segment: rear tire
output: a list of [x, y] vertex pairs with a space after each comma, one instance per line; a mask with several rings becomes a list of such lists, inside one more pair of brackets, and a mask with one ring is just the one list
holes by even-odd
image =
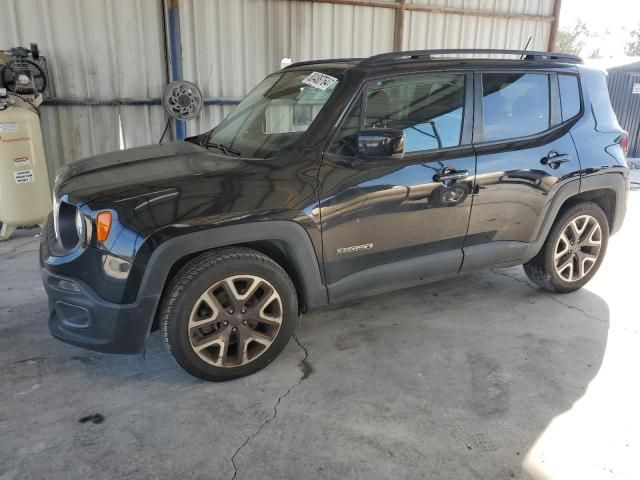
[[165, 343], [177, 362], [185, 371], [198, 378], [209, 381], [224, 381], [252, 374], [268, 365], [285, 347], [293, 333], [298, 312], [296, 291], [290, 279], [282, 268], [266, 255], [248, 248], [225, 248], [206, 253], [189, 262], [177, 275], [169, 289], [160, 316], [160, 323]]
[[547, 237], [539, 253], [523, 266], [528, 277], [539, 286], [549, 291], [559, 293], [568, 293], [579, 289], [583, 286], [594, 276], [601, 264], [606, 252], [609, 234], [609, 227], [607, 218], [601, 207], [591, 201], [572, 206], [557, 219]]

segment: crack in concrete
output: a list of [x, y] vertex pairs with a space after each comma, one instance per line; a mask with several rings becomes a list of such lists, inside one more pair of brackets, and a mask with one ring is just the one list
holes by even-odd
[[526, 285], [533, 289], [537, 289], [538, 287], [534, 285], [531, 284], [525, 280], [522, 279], [508, 274], [507, 273], [499, 272], [494, 269], [489, 270], [495, 274], [507, 277], [517, 281]]
[[312, 366], [308, 361], [309, 354], [307, 349], [299, 340], [296, 335], [292, 335], [293, 338], [297, 345], [303, 350], [304, 354], [304, 358], [301, 360], [300, 365], [303, 375], [298, 384], [307, 378], [312, 374], [314, 370]]
[[24, 253], [35, 252], [39, 250], [39, 248], [24, 250], [19, 250], [21, 247], [31, 245], [34, 241], [32, 238], [31, 240], [20, 243], [7, 252], [0, 253], [0, 258], [13, 259]]
[[607, 321], [599, 317], [588, 313], [582, 309], [578, 307], [562, 302], [552, 295], [550, 295], [550, 298], [557, 303], [570, 309], [572, 309], [582, 313], [585, 317], [605, 323]]
[[232, 480], [237, 479], [238, 471], [235, 461], [236, 458], [243, 449], [247, 446], [250, 441], [258, 435], [267, 424], [274, 420], [278, 414], [278, 407], [284, 398], [286, 398], [292, 391], [296, 387], [302, 383], [313, 371], [313, 369], [308, 361], [309, 354], [307, 349], [299, 340], [296, 335], [292, 335], [294, 340], [304, 353], [304, 357], [300, 362], [300, 366], [302, 374], [298, 381], [288, 388], [288, 389], [283, 395], [279, 396], [273, 408], [273, 414], [262, 422], [254, 432], [247, 437], [234, 453], [231, 458], [231, 462], [234, 470]]
[[10, 366], [14, 365], [18, 365], [31, 362], [42, 362], [48, 360], [48, 358], [43, 356], [33, 356], [35, 357], [31, 357], [24, 359], [15, 361], [8, 364]]
[[[606, 323], [605, 320], [597, 316], [588, 313], [584, 310], [580, 308], [566, 303], [561, 301], [551, 294], [548, 294], [547, 297], [551, 299], [558, 304], [570, 309], [575, 310], [581, 313], [586, 317], [601, 322]], [[538, 289], [539, 287], [531, 284], [528, 282], [512, 275], [494, 270], [495, 269], [490, 269], [493, 273], [499, 275], [507, 277], [517, 281], [526, 285], [533, 289]]]

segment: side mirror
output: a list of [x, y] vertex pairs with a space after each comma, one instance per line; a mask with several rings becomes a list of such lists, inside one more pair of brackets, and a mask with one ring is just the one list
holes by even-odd
[[404, 154], [405, 140], [403, 130], [395, 129], [377, 128], [379, 129], [369, 129], [361, 131], [358, 137], [358, 156], [367, 159], [402, 159]]

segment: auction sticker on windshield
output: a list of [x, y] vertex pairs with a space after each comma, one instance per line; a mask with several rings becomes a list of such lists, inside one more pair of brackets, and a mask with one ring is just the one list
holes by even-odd
[[304, 79], [303, 78], [302, 83], [309, 85], [313, 87], [324, 91], [331, 87], [337, 80], [338, 78], [318, 72], [313, 72]]

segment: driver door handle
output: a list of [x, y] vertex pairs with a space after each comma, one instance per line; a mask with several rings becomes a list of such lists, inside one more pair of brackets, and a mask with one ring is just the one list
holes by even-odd
[[558, 168], [561, 163], [569, 162], [570, 156], [567, 154], [561, 154], [553, 150], [540, 160], [541, 164], [545, 165], [549, 165], [553, 168]]
[[433, 182], [440, 182], [444, 183], [444, 182], [460, 180], [467, 178], [469, 174], [468, 170], [456, 170], [444, 169], [442, 172], [436, 173], [433, 177]]

